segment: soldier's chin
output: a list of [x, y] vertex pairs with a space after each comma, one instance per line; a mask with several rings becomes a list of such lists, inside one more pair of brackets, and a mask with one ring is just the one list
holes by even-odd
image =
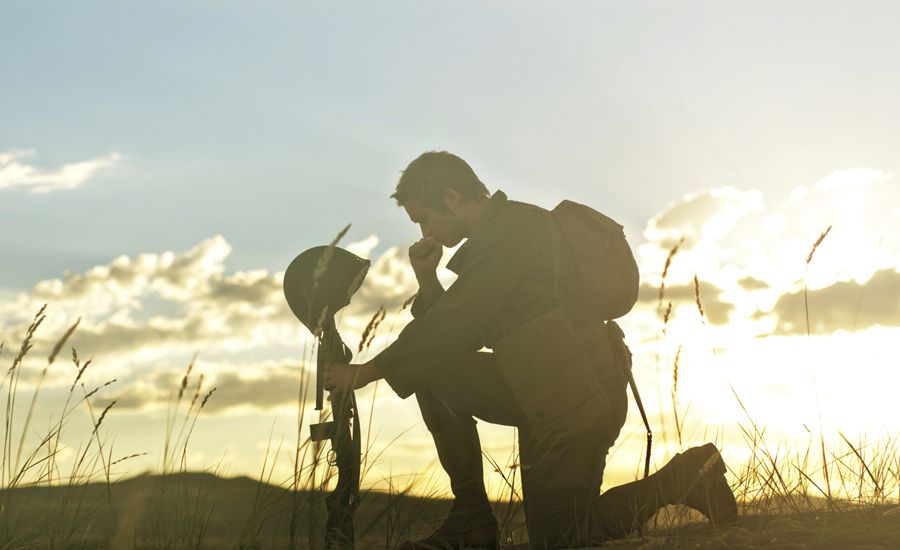
[[447, 239], [439, 239], [442, 245], [447, 248], [453, 248], [463, 240], [463, 237], [454, 237]]

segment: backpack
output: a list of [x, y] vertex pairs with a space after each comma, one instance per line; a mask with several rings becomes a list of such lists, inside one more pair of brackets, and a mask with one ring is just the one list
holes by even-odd
[[[630, 386], [646, 429], [647, 441], [644, 466], [644, 478], [648, 477], [652, 444], [652, 433], [632, 371], [631, 352], [624, 343], [624, 334], [619, 326], [612, 320], [628, 313], [637, 301], [640, 281], [638, 268], [631, 249], [626, 240], [622, 226], [607, 216], [587, 206], [564, 199], [549, 213], [567, 243], [575, 273], [574, 288], [569, 288], [565, 294], [565, 299], [579, 304], [608, 322], [610, 339], [619, 341], [622, 345], [617, 347], [623, 371]], [[558, 242], [559, 236], [553, 231], [553, 237], [556, 259], [554, 265], [556, 284], [558, 288], [561, 248]]]
[[[605, 215], [587, 206], [564, 199], [550, 213], [568, 247], [575, 273], [574, 287], [567, 289], [566, 299], [584, 306], [587, 310], [605, 320], [612, 320], [623, 316], [629, 312], [637, 301], [639, 286], [639, 274], [638, 267], [621, 225]], [[558, 259], [560, 251], [558, 243], [554, 242]]]

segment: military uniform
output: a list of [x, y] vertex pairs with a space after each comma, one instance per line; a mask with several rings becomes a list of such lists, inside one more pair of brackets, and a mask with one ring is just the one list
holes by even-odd
[[574, 273], [556, 226], [545, 208], [509, 200], [500, 190], [492, 195], [478, 224], [446, 266], [459, 276], [452, 286], [427, 300], [419, 296], [411, 307], [414, 318], [391, 345], [374, 359], [379, 372], [402, 399], [415, 393], [426, 425], [433, 435], [441, 464], [450, 476], [455, 501], [448, 521], [463, 530], [494, 522], [484, 489], [480, 446], [474, 418], [519, 428], [523, 490], [531, 545], [538, 549], [562, 539], [585, 538], [591, 523], [584, 520], [599, 490], [607, 453], [624, 423], [627, 406], [622, 358], [626, 351], [619, 329], [564, 299], [566, 286], [572, 284]]

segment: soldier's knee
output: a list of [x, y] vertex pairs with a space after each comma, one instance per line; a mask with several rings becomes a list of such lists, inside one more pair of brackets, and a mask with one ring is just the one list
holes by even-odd
[[435, 391], [430, 388], [428, 389], [419, 391], [415, 393], [420, 410], [424, 422], [429, 431], [433, 433], [442, 431], [461, 424], [470, 424], [474, 425], [474, 419], [469, 415], [459, 414], [451, 408], [437, 395]]

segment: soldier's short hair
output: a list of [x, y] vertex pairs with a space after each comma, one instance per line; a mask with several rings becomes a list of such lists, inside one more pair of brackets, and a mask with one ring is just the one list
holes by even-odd
[[482, 183], [469, 165], [461, 158], [446, 151], [429, 151], [421, 155], [410, 163], [402, 173], [395, 190], [391, 197], [397, 201], [398, 205], [403, 205], [410, 199], [415, 199], [425, 206], [442, 210], [447, 210], [442, 200], [447, 189], [455, 189], [464, 200], [479, 200], [490, 196], [486, 186]]

